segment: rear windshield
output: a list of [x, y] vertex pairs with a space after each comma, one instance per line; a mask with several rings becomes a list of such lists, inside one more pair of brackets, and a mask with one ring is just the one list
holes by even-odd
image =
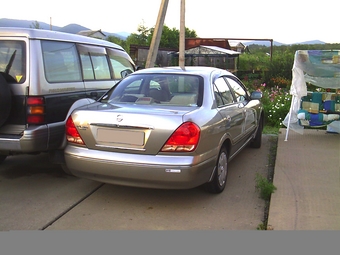
[[125, 78], [105, 95], [101, 100], [101, 102], [106, 102], [112, 104], [122, 103], [127, 104], [159, 104], [166, 105], [189, 106], [201, 106], [202, 102], [203, 86], [203, 78], [199, 76], [191, 75], [167, 74], [142, 74], [138, 75], [131, 75]]
[[25, 82], [26, 78], [26, 44], [24, 41], [6, 40], [0, 40], [0, 73], [6, 78], [7, 82], [14, 83], [21, 83]]

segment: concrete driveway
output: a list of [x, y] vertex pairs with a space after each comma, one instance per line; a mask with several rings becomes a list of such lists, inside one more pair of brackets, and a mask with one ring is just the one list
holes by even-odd
[[277, 187], [277, 191], [271, 196], [268, 225], [272, 230], [340, 230], [340, 138], [339, 134], [326, 133], [326, 130], [309, 129], [305, 129], [303, 135], [290, 131], [287, 142], [285, 139], [286, 133], [286, 129], [280, 129], [280, 133], [278, 137], [278, 146], [275, 167], [275, 171], [273, 183]]
[[256, 173], [266, 176], [268, 172], [268, 163], [271, 144], [277, 141], [270, 136], [263, 135], [263, 146], [259, 149], [247, 148], [242, 152], [230, 163], [228, 180], [226, 189], [222, 194], [214, 195], [206, 193], [201, 187], [189, 190], [164, 190], [144, 189], [109, 185], [65, 175], [59, 166], [50, 163], [46, 154], [31, 156], [25, 155], [8, 157], [0, 166], [0, 231], [13, 230], [122, 230], [130, 229], [137, 230], [223, 230], [254, 230], [262, 223], [265, 213], [265, 201], [260, 198], [255, 188], [255, 179]]

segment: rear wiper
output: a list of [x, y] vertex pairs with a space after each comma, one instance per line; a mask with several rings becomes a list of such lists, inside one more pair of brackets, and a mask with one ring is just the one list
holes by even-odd
[[18, 50], [15, 50], [12, 55], [10, 59], [8, 64], [7, 65], [4, 73], [7, 74], [9, 74], [9, 72], [11, 68], [15, 58], [16, 52]]

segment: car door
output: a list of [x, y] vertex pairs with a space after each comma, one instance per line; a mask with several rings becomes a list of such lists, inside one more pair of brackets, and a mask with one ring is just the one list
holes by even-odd
[[218, 77], [214, 82], [214, 89], [215, 99], [217, 104], [217, 108], [219, 112], [222, 116], [225, 122], [225, 127], [224, 132], [228, 132], [231, 139], [233, 145], [233, 149], [237, 150], [237, 145], [241, 140], [243, 136], [243, 130], [244, 120], [245, 116], [243, 112], [243, 107], [240, 108], [238, 103], [235, 100], [229, 86], [228, 85], [223, 77]]
[[242, 124], [242, 132], [243, 136], [244, 136], [246, 140], [248, 137], [256, 127], [256, 111], [254, 108], [250, 107], [249, 106], [250, 97], [240, 81], [234, 77], [225, 77], [226, 81], [230, 85], [232, 93], [234, 94], [238, 107], [242, 112], [244, 118], [244, 122]]

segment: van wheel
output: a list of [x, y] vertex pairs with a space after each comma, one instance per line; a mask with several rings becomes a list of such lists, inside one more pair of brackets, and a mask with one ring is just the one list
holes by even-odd
[[0, 127], [4, 124], [9, 116], [11, 108], [11, 101], [12, 101], [11, 97], [11, 93], [9, 85], [3, 76], [3, 75], [0, 74]]
[[205, 187], [208, 192], [216, 194], [221, 193], [225, 188], [227, 180], [228, 170], [228, 153], [226, 149], [222, 148], [219, 154], [218, 160], [217, 161], [214, 175], [212, 181], [209, 182], [205, 184]]

